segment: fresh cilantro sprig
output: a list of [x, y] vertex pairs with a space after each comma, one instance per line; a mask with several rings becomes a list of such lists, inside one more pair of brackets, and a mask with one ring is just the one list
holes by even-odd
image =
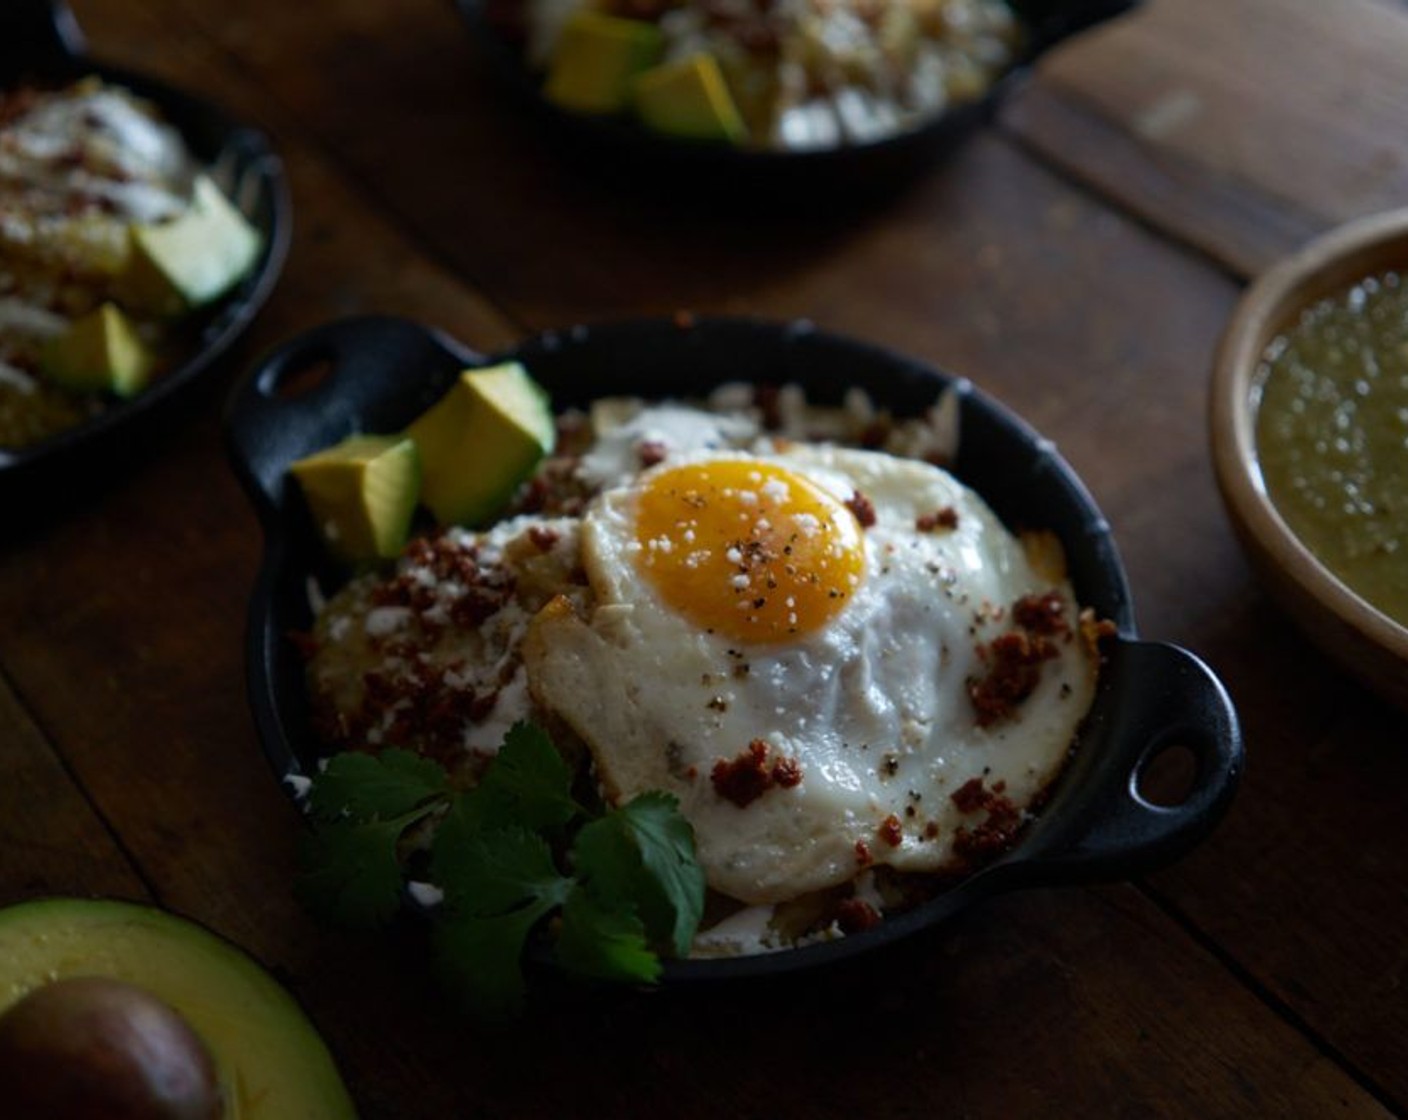
[[397, 912], [407, 876], [408, 849], [429, 847], [428, 878], [445, 896], [433, 915], [432, 941], [441, 973], [472, 1010], [492, 1016], [514, 1011], [526, 993], [521, 961], [530, 936], [547, 925], [553, 929], [552, 954], [564, 970], [582, 977], [651, 983], [661, 975], [660, 951], [685, 955], [702, 915], [705, 879], [695, 857], [692, 829], [669, 794], [646, 793], [619, 807], [595, 813], [571, 797], [572, 772], [541, 728], [521, 722], [510, 730], [497, 756], [473, 789], [457, 790], [439, 765], [404, 750], [336, 755], [313, 781], [307, 804], [313, 827], [302, 852], [299, 892], [313, 913], [339, 923], [369, 928], [384, 924]]
[[337, 754], [312, 784], [308, 798], [308, 811], [315, 827], [306, 835], [300, 855], [301, 874], [297, 884], [301, 898], [314, 913], [344, 925], [362, 928], [384, 925], [400, 907], [404, 876], [400, 848], [401, 840], [412, 826], [449, 807], [455, 796], [445, 773], [436, 763], [404, 750], [390, 749], [377, 756], [352, 753]]

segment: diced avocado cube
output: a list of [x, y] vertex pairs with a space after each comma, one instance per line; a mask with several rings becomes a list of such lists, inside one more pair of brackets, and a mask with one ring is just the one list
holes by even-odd
[[518, 362], [509, 362], [498, 366], [464, 371], [440, 400], [406, 429], [419, 448], [423, 469], [422, 500], [441, 524], [482, 525], [498, 514], [555, 443], [555, 425], [548, 397]]
[[133, 306], [159, 315], [176, 316], [219, 299], [252, 269], [263, 242], [259, 232], [207, 176], [195, 177], [190, 209], [171, 221], [130, 226], [131, 251], [129, 263], [121, 281], [123, 297]]
[[715, 58], [707, 53], [697, 53], [679, 61], [651, 68], [635, 80], [634, 97], [637, 114], [646, 126], [662, 133], [686, 139], [738, 143], [746, 139], [747, 129]]
[[395, 557], [404, 548], [419, 496], [421, 472], [418, 450], [412, 440], [402, 435], [354, 435], [334, 446], [292, 463], [290, 471], [299, 482], [319, 532], [332, 553], [345, 562], [355, 565]]
[[582, 10], [572, 16], [564, 25], [550, 64], [544, 88], [545, 98], [564, 108], [584, 114], [609, 114], [623, 111], [629, 106], [633, 79], [660, 59], [663, 43], [659, 28], [647, 22], [620, 18]]
[[155, 362], [154, 355], [140, 337], [130, 320], [113, 303], [104, 303], [91, 312], [72, 322], [64, 332], [48, 340], [41, 353], [41, 368], [46, 377], [60, 387], [79, 392], [109, 392], [121, 397], [133, 396], [148, 384]]

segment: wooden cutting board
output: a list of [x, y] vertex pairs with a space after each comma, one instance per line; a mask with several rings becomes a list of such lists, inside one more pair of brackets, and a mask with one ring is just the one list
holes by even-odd
[[1044, 156], [1177, 239], [1187, 241], [1241, 277], [1253, 275], [1312, 235], [1348, 219], [1408, 204], [1408, 5], [1390, 0], [1148, 0], [1141, 7], [1045, 56], [1031, 84], [1007, 104], [1002, 124]]

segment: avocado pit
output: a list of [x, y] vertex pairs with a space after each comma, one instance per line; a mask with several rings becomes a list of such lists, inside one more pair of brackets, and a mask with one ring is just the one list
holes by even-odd
[[225, 1114], [215, 1064], [205, 1045], [179, 1012], [144, 989], [123, 981], [93, 976], [58, 980], [35, 989], [0, 1016], [0, 1100], [5, 1102], [6, 1115], [19, 1120], [60, 1117], [82, 1120], [220, 1120]]

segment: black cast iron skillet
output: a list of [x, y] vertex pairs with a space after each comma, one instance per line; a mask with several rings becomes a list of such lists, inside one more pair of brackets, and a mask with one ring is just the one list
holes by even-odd
[[[309, 580], [331, 589], [344, 575], [329, 565], [287, 468], [293, 460], [357, 431], [395, 432], [435, 400], [462, 368], [518, 357], [550, 392], [557, 408], [584, 405], [601, 394], [700, 395], [718, 383], [743, 378], [803, 385], [812, 400], [835, 403], [855, 384], [899, 415], [921, 413], [950, 384], [960, 397], [961, 437], [954, 473], [981, 493], [1010, 527], [1052, 529], [1064, 545], [1078, 599], [1117, 625], [1089, 719], [1051, 799], [1013, 851], [930, 901], [867, 931], [829, 942], [764, 956], [666, 963], [667, 980], [766, 975], [838, 960], [932, 926], [979, 898], [1016, 887], [1129, 877], [1176, 857], [1209, 832], [1230, 800], [1243, 762], [1236, 714], [1222, 686], [1202, 662], [1177, 647], [1137, 639], [1127, 585], [1108, 524], [1052, 444], [973, 386], [907, 358], [798, 323], [783, 325], [741, 319], [647, 320], [545, 333], [493, 357], [483, 357], [436, 331], [396, 318], [357, 318], [332, 323], [298, 337], [257, 365], [235, 388], [227, 405], [226, 430], [234, 466], [257, 511], [265, 533], [265, 554], [249, 608], [246, 656], [249, 696], [262, 744], [276, 775], [308, 774], [320, 751], [310, 732], [301, 658], [287, 635], [310, 626]], [[1196, 775], [1185, 799], [1173, 808], [1151, 804], [1138, 789], [1149, 760], [1174, 746], [1196, 758]], [[323, 379], [295, 396], [292, 387], [319, 370]]]
[[694, 142], [659, 134], [624, 120], [588, 116], [564, 110], [541, 95], [541, 78], [526, 65], [522, 44], [509, 40], [488, 13], [495, 0], [453, 0], [498, 79], [548, 128], [548, 134], [569, 152], [582, 156], [583, 165], [617, 179], [658, 185], [662, 180], [693, 195], [707, 190], [713, 203], [748, 205], [760, 201], [833, 203], [839, 194], [869, 195], [900, 184], [911, 174], [949, 152], [987, 118], [1042, 54], [1071, 36], [1134, 8], [1141, 0], [1008, 0], [1027, 32], [1026, 42], [1007, 70], [980, 97], [932, 115], [904, 131], [877, 140], [807, 151], [788, 151]]
[[188, 357], [131, 400], [112, 403], [101, 415], [25, 449], [0, 449], [0, 502], [6, 509], [54, 506], [100, 460], [105, 463], [137, 446], [138, 438], [175, 415], [176, 406], [244, 330], [271, 291], [285, 258], [291, 229], [290, 201], [282, 165], [262, 133], [236, 122], [207, 102], [141, 75], [93, 61], [87, 55], [83, 37], [64, 0], [4, 0], [0, 5], [0, 88], [9, 89], [29, 82], [53, 87], [93, 74], [151, 101], [182, 134], [197, 158], [263, 235], [264, 247], [254, 269], [215, 308], [198, 313], [190, 332]]

